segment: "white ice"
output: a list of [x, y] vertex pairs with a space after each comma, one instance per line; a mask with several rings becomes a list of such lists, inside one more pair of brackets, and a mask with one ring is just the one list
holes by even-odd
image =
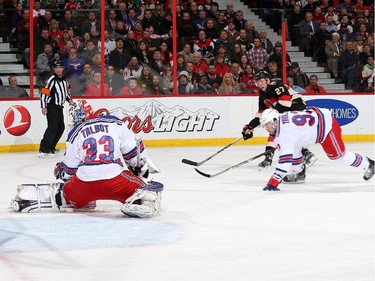
[[[375, 242], [374, 237], [374, 180], [366, 182], [362, 179], [364, 171], [350, 167], [337, 166], [326, 157], [320, 146], [314, 146], [310, 148], [320, 159], [307, 172], [306, 184], [296, 185], [281, 185], [281, 192], [266, 192], [262, 190], [273, 170], [259, 172], [257, 166], [258, 160], [213, 178], [205, 178], [195, 172], [193, 168], [180, 162], [184, 157], [198, 162], [222, 147], [203, 147], [151, 148], [147, 151], [162, 172], [153, 178], [165, 184], [160, 215], [151, 219], [140, 219], [128, 218], [119, 211], [121, 203], [112, 201], [99, 201], [96, 212], [86, 213], [42, 213], [26, 214], [14, 213], [7, 210], [10, 200], [15, 196], [17, 184], [54, 182], [52, 172], [55, 162], [62, 158], [62, 153], [53, 159], [39, 159], [35, 153], [0, 154], [1, 173], [0, 222], [0, 280], [45, 281], [87, 280], [182, 281], [200, 280], [263, 281], [374, 281]], [[264, 146], [239, 146], [235, 145], [200, 167], [203, 172], [215, 173], [264, 151]], [[367, 143], [347, 143], [347, 149], [374, 158], [374, 145]]]

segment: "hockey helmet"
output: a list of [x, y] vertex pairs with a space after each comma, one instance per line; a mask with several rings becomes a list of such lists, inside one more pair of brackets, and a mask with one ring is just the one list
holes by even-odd
[[256, 74], [255, 79], [257, 81], [263, 79], [269, 79], [271, 78], [270, 74], [267, 71], [261, 70]]
[[277, 110], [273, 109], [268, 109], [264, 110], [260, 118], [260, 123], [263, 128], [267, 123], [269, 123], [273, 124], [275, 119], [277, 120], [279, 116], [279, 112]]
[[93, 109], [91, 105], [85, 100], [78, 100], [78, 101], [74, 103], [71, 107], [69, 111], [70, 111], [71, 118], [74, 125], [81, 123], [85, 121], [93, 116]]

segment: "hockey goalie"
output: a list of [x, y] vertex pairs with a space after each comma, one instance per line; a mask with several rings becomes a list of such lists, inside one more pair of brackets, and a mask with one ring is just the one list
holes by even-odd
[[148, 174], [159, 171], [147, 156], [144, 144], [140, 139], [136, 139], [134, 135], [121, 120], [113, 116], [107, 115], [102, 116], [100, 110], [94, 113], [92, 107], [83, 99], [77, 102], [71, 109], [70, 114], [74, 122], [74, 128], [69, 132], [66, 144], [66, 152], [62, 162], [58, 162], [54, 170], [54, 175], [63, 182], [48, 184], [22, 184], [18, 186], [16, 196], [11, 203], [11, 210], [18, 212], [29, 212], [45, 210], [58, 210], [62, 212], [70, 212], [78, 210], [90, 210], [95, 209], [97, 200], [116, 200], [122, 203], [121, 211], [128, 216], [146, 218], [156, 215], [159, 211], [163, 184], [155, 181], [147, 182]]

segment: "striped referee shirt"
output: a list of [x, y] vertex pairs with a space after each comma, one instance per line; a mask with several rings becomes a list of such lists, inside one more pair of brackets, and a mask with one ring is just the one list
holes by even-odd
[[55, 75], [53, 75], [47, 79], [44, 86], [41, 91], [40, 97], [41, 101], [41, 108], [46, 108], [48, 104], [53, 104], [64, 108], [65, 101], [71, 100], [70, 85], [66, 78], [62, 77], [63, 78], [59, 78]]

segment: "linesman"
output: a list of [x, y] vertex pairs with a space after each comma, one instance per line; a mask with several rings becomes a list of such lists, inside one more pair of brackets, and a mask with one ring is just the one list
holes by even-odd
[[70, 87], [69, 83], [63, 74], [64, 67], [61, 61], [55, 61], [53, 65], [53, 75], [47, 79], [44, 86], [41, 91], [40, 97], [42, 114], [46, 116], [47, 120], [47, 128], [41, 141], [39, 151], [39, 158], [52, 157], [55, 155], [56, 146], [62, 135], [65, 128], [63, 110], [64, 105], [66, 101], [72, 104], [73, 102], [70, 92]]

